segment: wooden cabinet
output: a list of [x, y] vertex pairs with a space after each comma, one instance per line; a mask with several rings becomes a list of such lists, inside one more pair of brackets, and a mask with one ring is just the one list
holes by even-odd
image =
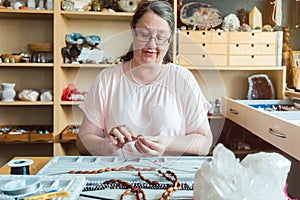
[[273, 82], [275, 88], [276, 98], [280, 99], [284, 97], [284, 85], [285, 67], [279, 65], [281, 56], [281, 44], [280, 40], [282, 32], [239, 32], [205, 31], [189, 31], [179, 31], [178, 38], [178, 63], [192, 70], [198, 80], [200, 85], [211, 102], [224, 96], [228, 96], [235, 99], [246, 99], [248, 88], [248, 76], [255, 74], [267, 74]]

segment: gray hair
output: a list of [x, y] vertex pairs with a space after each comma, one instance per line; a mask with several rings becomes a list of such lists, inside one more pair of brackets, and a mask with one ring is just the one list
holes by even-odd
[[165, 20], [169, 25], [172, 34], [174, 31], [174, 24], [175, 24], [174, 20], [174, 16], [173, 9], [170, 3], [166, 1], [146, 1], [146, 2], [139, 4], [139, 6], [137, 10], [134, 15], [130, 25], [132, 29], [135, 29], [139, 21], [143, 16], [146, 13], [150, 11], [154, 12], [156, 14]]
[[[149, 1], [142, 1], [139, 5], [136, 11], [130, 24], [132, 30], [134, 30], [140, 19], [147, 13], [151, 11], [159, 16], [167, 22], [171, 31], [171, 36], [170, 41], [172, 41], [172, 36], [173, 38], [175, 24], [174, 13], [172, 5], [170, 3], [166, 1], [158, 1], [160, 0], [151, 1], [147, 0]], [[126, 55], [122, 56], [122, 60], [126, 61], [130, 60], [133, 56], [133, 50], [132, 43], [129, 50]], [[170, 49], [172, 49], [172, 44], [170, 44], [169, 49], [164, 58], [164, 62], [172, 62], [172, 58], [171, 54]]]

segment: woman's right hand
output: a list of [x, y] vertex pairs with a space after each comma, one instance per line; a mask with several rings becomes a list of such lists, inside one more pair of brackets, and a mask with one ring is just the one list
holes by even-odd
[[109, 141], [119, 149], [120, 148], [122, 148], [125, 143], [134, 141], [136, 137], [132, 132], [128, 126], [124, 125], [120, 125], [110, 129], [112, 130], [108, 133], [107, 138]]

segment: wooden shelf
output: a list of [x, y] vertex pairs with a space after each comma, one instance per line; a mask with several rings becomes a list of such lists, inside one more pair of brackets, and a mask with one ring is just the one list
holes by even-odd
[[3, 67], [23, 67], [21, 68], [26, 67], [35, 67], [40, 68], [47, 67], [45, 68], [49, 67], [53, 67], [55, 65], [52, 63], [0, 63], [0, 68]]
[[41, 144], [39, 143], [44, 144], [44, 143], [47, 144], [53, 144], [53, 143], [52, 139], [51, 141], [44, 141], [40, 140], [42, 141], [25, 141], [27, 142], [22, 141], [18, 141], [4, 142], [0, 142], [0, 144], [34, 144], [32, 143], [37, 144]]
[[83, 101], [61, 101], [60, 105], [70, 106], [74, 105], [78, 105]]
[[222, 115], [208, 115], [208, 119], [224, 119], [226, 118]]
[[300, 92], [290, 91], [286, 90], [288, 91], [285, 91], [285, 95], [288, 97], [293, 97], [300, 98]]
[[6, 9], [0, 9], [0, 17], [3, 18], [39, 18], [53, 18], [53, 16], [54, 12], [51, 10], [24, 10]]
[[62, 63], [61, 68], [105, 68], [110, 67], [116, 65], [114, 64], [63, 64]]
[[33, 102], [29, 101], [22, 101], [6, 102], [1, 102], [0, 100], [0, 106], [47, 106], [55, 104], [52, 102], [54, 101], [46, 101], [48, 102], [44, 101], [46, 102], [38, 101]]
[[112, 20], [110, 21], [119, 20], [130, 20], [132, 17], [134, 13], [128, 12], [98, 12], [90, 11], [86, 12], [70, 11], [61, 11], [61, 15], [62, 15], [67, 18], [72, 19], [78, 19], [82, 20], [87, 19], [95, 19]]
[[283, 67], [284, 66], [254, 66], [256, 67], [251, 66], [247, 67], [248, 66], [242, 67], [230, 67], [224, 66], [225, 67], [210, 66], [202, 67], [193, 66], [195, 67], [189, 66], [185, 66], [187, 69], [192, 70], [211, 70], [228, 71], [261, 71], [268, 70], [277, 71], [282, 71]]

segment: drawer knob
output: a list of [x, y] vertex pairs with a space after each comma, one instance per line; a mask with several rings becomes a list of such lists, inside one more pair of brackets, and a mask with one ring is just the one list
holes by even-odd
[[230, 113], [237, 115], [240, 113], [237, 111], [238, 110], [233, 109], [229, 109]]
[[268, 132], [273, 135], [278, 137], [285, 138], [286, 138], [286, 135], [283, 133], [279, 131], [272, 128], [271, 129], [270, 127]]

